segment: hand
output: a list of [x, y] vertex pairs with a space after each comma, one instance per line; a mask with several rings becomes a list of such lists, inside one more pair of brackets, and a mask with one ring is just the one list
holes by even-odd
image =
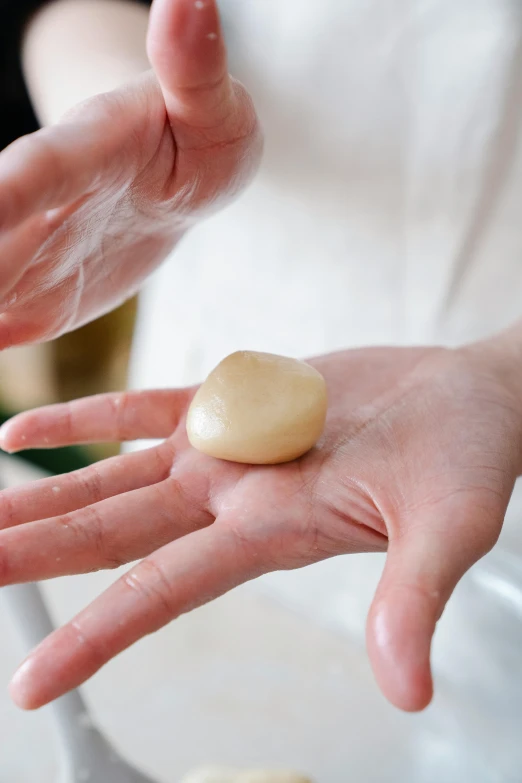
[[122, 89], [88, 100], [71, 111], [60, 123], [18, 140], [0, 155], [0, 349], [12, 345], [51, 339], [103, 314], [134, 294], [148, 274], [161, 262], [191, 224], [236, 194], [247, 182], [258, 165], [261, 143], [255, 112], [246, 91], [228, 76], [225, 50], [214, 0], [196, 3], [192, 0], [156, 0], [152, 9], [147, 46], [153, 69]]
[[421, 710], [431, 700], [430, 645], [436, 623], [457, 581], [496, 541], [521, 462], [522, 428], [518, 388], [494, 351], [482, 347], [455, 351], [440, 349], [368, 349], [327, 356], [312, 362], [327, 379], [330, 402], [326, 431], [318, 447], [296, 462], [274, 467], [254, 467], [223, 462], [204, 456], [189, 446], [183, 421], [194, 390], [161, 391], [102, 396], [21, 414], [1, 429], [0, 443], [7, 451], [114, 439], [167, 438], [160, 446], [108, 460], [78, 472], [0, 493], [0, 584], [8, 584], [110, 568], [145, 558], [70, 623], [50, 636], [25, 662], [12, 682], [12, 696], [21, 707], [35, 708], [78, 686], [120, 651], [184, 613], [267, 571], [300, 567], [342, 553], [388, 550], [387, 564], [369, 616], [367, 642], [376, 677], [387, 698], [405, 710]]

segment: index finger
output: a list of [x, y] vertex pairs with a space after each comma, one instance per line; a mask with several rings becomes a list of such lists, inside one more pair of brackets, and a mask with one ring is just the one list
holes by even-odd
[[36, 448], [44, 449], [72, 445], [103, 442], [121, 442], [145, 438], [164, 439], [173, 434], [194, 393], [194, 389], [135, 391], [103, 394], [49, 406], [19, 414], [0, 427], [0, 448], [9, 453]]

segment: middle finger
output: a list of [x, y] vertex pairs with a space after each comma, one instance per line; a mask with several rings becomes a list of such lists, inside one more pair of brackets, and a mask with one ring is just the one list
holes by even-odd
[[105, 500], [72, 513], [32, 523], [0, 532], [0, 585], [14, 584], [114, 568], [146, 556], [168, 543], [213, 522], [214, 518], [205, 508], [201, 498], [189, 497], [177, 480], [169, 478], [158, 484]]
[[70, 473], [38, 480], [30, 483], [8, 488], [0, 492], [0, 530], [69, 513], [117, 495], [159, 483], [168, 477], [173, 464], [173, 452], [170, 443], [165, 443], [160, 446], [122, 456], [117, 456]]

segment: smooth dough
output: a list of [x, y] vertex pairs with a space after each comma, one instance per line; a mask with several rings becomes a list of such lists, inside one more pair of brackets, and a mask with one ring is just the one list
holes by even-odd
[[325, 380], [318, 371], [307, 363], [293, 359], [265, 353], [242, 351], [228, 356], [211, 373], [197, 392], [189, 409], [187, 420], [187, 432], [190, 443], [205, 454], [226, 460], [251, 464], [276, 464], [290, 461], [303, 455], [316, 444], [324, 429], [327, 407], [327, 394]]

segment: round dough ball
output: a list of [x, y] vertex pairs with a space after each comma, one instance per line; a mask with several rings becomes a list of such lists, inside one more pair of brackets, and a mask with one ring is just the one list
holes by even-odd
[[250, 464], [275, 464], [287, 462], [302, 456], [315, 445], [324, 428], [327, 408], [327, 394], [325, 381], [321, 374], [307, 363], [293, 359], [265, 353], [242, 351], [228, 356], [211, 373], [197, 392], [188, 411], [187, 430], [189, 441], [195, 448], [208, 455], [226, 460]]

